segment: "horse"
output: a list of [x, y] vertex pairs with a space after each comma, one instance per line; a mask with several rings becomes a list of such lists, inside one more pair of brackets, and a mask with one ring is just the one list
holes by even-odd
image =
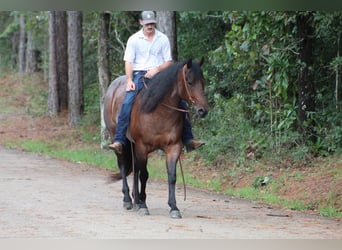
[[[148, 179], [147, 161], [149, 153], [157, 150], [161, 150], [165, 152], [168, 180], [168, 204], [170, 207], [170, 218], [181, 218], [182, 216], [176, 204], [175, 188], [176, 182], [176, 168], [183, 146], [182, 138], [183, 122], [186, 110], [180, 108], [180, 104], [181, 100], [185, 100], [188, 104], [192, 106], [195, 112], [198, 117], [205, 117], [208, 112], [208, 105], [204, 93], [205, 81], [202, 70], [203, 57], [200, 62], [196, 62], [191, 59], [181, 62], [175, 62], [170, 66], [157, 74], [152, 78], [148, 80], [144, 87], [136, 97], [132, 108], [130, 122], [127, 130], [126, 139], [122, 154], [116, 154], [118, 167], [121, 172], [111, 175], [112, 182], [122, 179], [123, 207], [128, 210], [133, 208], [143, 215], [150, 215], [146, 203], [146, 183]], [[114, 137], [118, 117], [123, 100], [125, 95], [127, 80], [126, 76], [118, 76], [109, 86], [104, 97], [104, 120], [112, 141]], [[133, 172], [133, 188], [132, 195], [134, 200], [132, 205], [129, 188], [127, 181], [127, 176]], [[139, 179], [140, 181], [140, 191], [139, 188]]]

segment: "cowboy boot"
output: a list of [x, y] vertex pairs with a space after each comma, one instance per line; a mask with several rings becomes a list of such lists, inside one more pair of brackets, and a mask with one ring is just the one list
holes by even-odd
[[204, 145], [206, 143], [202, 141], [191, 140], [185, 145], [187, 152], [190, 152]]
[[117, 154], [122, 154], [122, 144], [119, 142], [115, 142], [111, 144], [110, 143], [109, 148], [114, 150]]

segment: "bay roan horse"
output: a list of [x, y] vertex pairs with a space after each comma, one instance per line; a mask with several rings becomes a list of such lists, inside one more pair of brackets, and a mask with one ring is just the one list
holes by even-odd
[[[129, 209], [133, 207], [143, 214], [149, 214], [146, 204], [146, 184], [148, 177], [147, 164], [148, 154], [158, 149], [164, 150], [166, 157], [169, 190], [168, 197], [168, 203], [171, 208], [170, 214], [171, 218], [181, 218], [181, 214], [176, 205], [175, 189], [176, 179], [176, 166], [183, 146], [182, 141], [183, 120], [186, 112], [180, 108], [180, 103], [181, 99], [186, 100], [192, 106], [199, 117], [204, 117], [208, 111], [208, 105], [204, 93], [204, 88], [205, 82], [201, 68], [203, 61], [203, 57], [201, 62], [197, 63], [191, 60], [180, 62], [176, 62], [147, 81], [147, 86], [140, 91], [136, 98], [132, 108], [130, 123], [127, 134], [126, 144], [123, 148], [123, 153], [117, 156], [117, 162], [120, 170], [120, 174], [114, 174], [111, 179], [115, 181], [121, 179], [123, 182], [122, 187], [124, 208]], [[127, 80], [125, 76], [120, 76], [111, 83], [107, 90], [104, 100], [104, 118], [106, 126], [109, 131], [112, 140], [114, 138], [118, 115], [125, 95], [126, 84]], [[129, 192], [127, 177], [132, 171], [134, 172], [133, 179], [133, 205]], [[140, 181], [140, 191], [139, 188], [139, 179]]]

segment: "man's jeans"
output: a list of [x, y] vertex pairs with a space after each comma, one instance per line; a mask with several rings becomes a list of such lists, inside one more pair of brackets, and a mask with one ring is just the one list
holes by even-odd
[[[136, 87], [134, 91], [126, 91], [125, 97], [122, 105], [120, 113], [118, 117], [118, 121], [116, 129], [116, 133], [114, 138], [114, 142], [119, 142], [124, 145], [126, 141], [126, 133], [130, 118], [131, 111], [134, 100], [139, 91], [144, 87], [144, 77], [143, 77], [146, 73], [146, 71], [134, 71], [133, 76], [133, 82], [135, 83]], [[193, 137], [191, 124], [187, 114], [185, 112], [184, 115], [183, 131], [182, 140], [185, 145], [193, 139]], [[181, 108], [187, 110], [186, 102], [183, 99], [181, 102]]]
[[[184, 113], [183, 130], [182, 137], [182, 141], [184, 145], [188, 144], [191, 140], [195, 139], [194, 138], [192, 131], [192, 128], [190, 118], [188, 114], [189, 113]], [[186, 101], [182, 100], [181, 101], [180, 105], [182, 109], [188, 110]]]

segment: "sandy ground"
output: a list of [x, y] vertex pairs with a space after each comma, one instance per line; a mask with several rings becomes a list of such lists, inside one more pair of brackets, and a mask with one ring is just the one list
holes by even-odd
[[[194, 239], [342, 239], [342, 228], [341, 221], [274, 207], [262, 204], [253, 203], [248, 201], [187, 188], [187, 198], [184, 202], [183, 186], [179, 185], [177, 192], [177, 198], [178, 206], [182, 213], [183, 219], [171, 219], [168, 214], [169, 210], [167, 203], [167, 184], [149, 181], [147, 188], [147, 203], [150, 212], [150, 216], [142, 216], [132, 211], [127, 211], [122, 208], [121, 182], [106, 184], [110, 171], [90, 166], [62, 161], [20, 151], [7, 149], [0, 146], [0, 238], [29, 238], [86, 239], [91, 238], [122, 239], [126, 238], [133, 239], [179, 239], [183, 238]], [[129, 183], [133, 183], [130, 177]]]

